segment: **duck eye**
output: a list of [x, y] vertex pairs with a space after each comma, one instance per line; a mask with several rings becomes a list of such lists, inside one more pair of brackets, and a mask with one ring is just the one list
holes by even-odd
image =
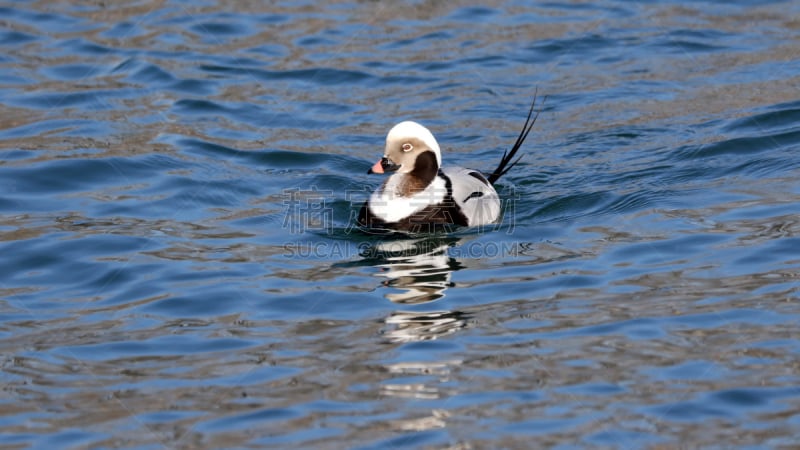
[[401, 148], [404, 152], [408, 152], [412, 150], [413, 150], [413, 146], [409, 143], [404, 143]]

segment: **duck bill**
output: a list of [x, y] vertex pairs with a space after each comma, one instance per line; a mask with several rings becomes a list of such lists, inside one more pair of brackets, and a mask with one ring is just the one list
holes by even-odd
[[374, 164], [367, 174], [372, 174], [374, 173], [381, 174], [398, 170], [400, 166], [389, 161], [388, 158], [384, 157]]
[[372, 167], [368, 172], [368, 174], [373, 174], [377, 173], [380, 174], [384, 173], [384, 171], [381, 162], [384, 160], [378, 160]]

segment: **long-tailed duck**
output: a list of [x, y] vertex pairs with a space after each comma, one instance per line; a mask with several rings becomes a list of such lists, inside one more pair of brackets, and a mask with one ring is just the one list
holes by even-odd
[[501, 202], [493, 184], [522, 159], [512, 160], [528, 135], [538, 116], [533, 114], [536, 98], [534, 98], [525, 123], [511, 150], [505, 152], [497, 168], [487, 176], [476, 170], [459, 167], [443, 167], [440, 148], [432, 133], [425, 127], [413, 121], [404, 121], [394, 126], [387, 135], [384, 155], [367, 173], [393, 173], [374, 193], [359, 211], [358, 223], [366, 228], [394, 231], [429, 232], [455, 225], [470, 227], [485, 225], [496, 222], [500, 216]]

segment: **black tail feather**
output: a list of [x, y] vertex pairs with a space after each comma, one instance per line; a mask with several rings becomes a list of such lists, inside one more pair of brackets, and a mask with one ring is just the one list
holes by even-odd
[[521, 160], [524, 155], [520, 155], [515, 161], [511, 162], [530, 132], [538, 117], [541, 109], [534, 114], [534, 108], [536, 104], [538, 90], [534, 93], [534, 97], [524, 125], [522, 129], [510, 151], [504, 151], [504, 154], [498, 166], [487, 178], [492, 185], [501, 177], [517, 164]]

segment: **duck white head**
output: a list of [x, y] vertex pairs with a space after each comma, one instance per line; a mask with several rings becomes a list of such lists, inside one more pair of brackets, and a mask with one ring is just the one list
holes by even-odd
[[370, 173], [381, 173], [390, 172], [409, 173], [421, 169], [424, 164], [429, 171], [434, 159], [436, 166], [433, 173], [441, 166], [441, 152], [438, 144], [432, 133], [425, 127], [413, 121], [404, 121], [394, 126], [388, 133], [383, 157], [371, 168]]

